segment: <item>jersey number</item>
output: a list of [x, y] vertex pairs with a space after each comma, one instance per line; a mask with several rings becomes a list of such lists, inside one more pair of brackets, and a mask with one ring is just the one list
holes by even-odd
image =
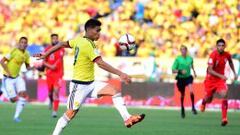
[[74, 64], [72, 65], [75, 65], [78, 57], [79, 51], [79, 47], [76, 47], [74, 57]]

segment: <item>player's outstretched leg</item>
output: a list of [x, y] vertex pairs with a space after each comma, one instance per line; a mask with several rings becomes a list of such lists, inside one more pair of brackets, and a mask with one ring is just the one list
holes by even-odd
[[52, 117], [55, 118], [57, 117], [57, 113], [59, 106], [59, 96], [58, 89], [54, 89], [53, 94], [53, 106]]
[[181, 96], [180, 98], [181, 108], [181, 117], [184, 118], [185, 118], [185, 111], [184, 104], [185, 90], [185, 86], [179, 85], [178, 84], [178, 88]]
[[193, 92], [190, 92], [190, 94], [192, 105], [192, 113], [196, 115], [197, 113], [196, 108], [195, 110], [194, 100], [194, 96]]
[[51, 110], [53, 105], [53, 92], [51, 91], [50, 90], [48, 95], [49, 99], [49, 102], [48, 109]]
[[64, 113], [62, 117], [60, 117], [57, 123], [52, 135], [60, 135], [64, 128], [67, 126], [71, 119], [70, 119], [68, 115], [67, 117], [67, 113], [68, 112]]
[[206, 101], [204, 97], [202, 100], [201, 106], [200, 104], [200, 110], [201, 112], [205, 112], [206, 105]]
[[184, 101], [184, 96], [181, 92], [181, 100], [180, 98], [181, 102], [181, 117], [184, 118], [185, 118], [185, 114]]
[[16, 106], [16, 110], [14, 116], [14, 121], [17, 122], [21, 122], [21, 120], [19, 116], [20, 116], [21, 112], [22, 112], [24, 107], [26, 103], [26, 99], [23, 97], [18, 97], [17, 100]]
[[124, 125], [128, 128], [129, 128], [136, 124], [140, 122], [145, 118], [145, 114], [135, 115], [130, 115], [126, 107], [122, 97], [121, 94], [122, 93], [118, 93], [113, 96], [112, 97], [113, 103], [117, 110], [118, 110], [124, 121]]
[[209, 96], [205, 96], [202, 100], [202, 104], [200, 106], [200, 110], [201, 112], [205, 112], [206, 105], [207, 103], [211, 103], [212, 99], [213, 99], [213, 95]]
[[227, 115], [228, 104], [227, 99], [223, 99], [222, 102], [222, 119], [221, 126], [226, 126], [228, 124]]

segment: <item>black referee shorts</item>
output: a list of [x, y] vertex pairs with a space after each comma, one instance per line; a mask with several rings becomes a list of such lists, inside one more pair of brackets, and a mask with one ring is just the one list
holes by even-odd
[[176, 77], [178, 90], [181, 92], [185, 92], [185, 87], [188, 85], [193, 83], [193, 76], [192, 75], [186, 78], [182, 78]]

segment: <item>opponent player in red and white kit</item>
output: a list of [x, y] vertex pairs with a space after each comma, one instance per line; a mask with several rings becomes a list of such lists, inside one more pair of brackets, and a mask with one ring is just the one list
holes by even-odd
[[202, 101], [202, 106], [201, 104], [200, 109], [203, 113], [205, 110], [206, 103], [210, 103], [211, 102], [213, 98], [213, 94], [216, 92], [221, 96], [222, 100], [222, 120], [221, 125], [224, 126], [228, 123], [227, 116], [227, 111], [228, 107], [227, 96], [228, 88], [226, 82], [227, 78], [228, 79], [224, 74], [225, 67], [227, 60], [229, 63], [230, 67], [232, 70], [234, 74], [234, 79], [237, 80], [237, 76], [238, 77], [235, 71], [233, 62], [230, 54], [229, 53], [224, 51], [226, 47], [226, 44], [224, 40], [223, 39], [219, 39], [216, 43], [216, 50], [213, 51], [210, 55], [210, 57], [208, 61], [207, 75], [205, 79], [204, 84], [206, 94]]
[[[47, 80], [48, 90], [50, 102], [50, 108], [53, 109], [52, 113], [52, 117], [57, 117], [57, 113], [59, 105], [59, 93], [61, 86], [63, 75], [63, 62], [64, 50], [63, 48], [53, 53], [47, 57], [46, 58], [43, 63], [43, 64], [46, 68], [45, 73], [46, 71], [46, 76]], [[58, 34], [51, 34], [51, 45], [46, 48], [45, 51], [45, 52], [53, 46], [57, 44], [58, 44], [59, 40], [58, 38]]]

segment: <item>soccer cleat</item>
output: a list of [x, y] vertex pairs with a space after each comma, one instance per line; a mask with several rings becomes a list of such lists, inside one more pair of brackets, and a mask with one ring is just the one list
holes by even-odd
[[18, 123], [22, 121], [21, 120], [20, 118], [14, 118], [14, 122]]
[[200, 105], [200, 110], [201, 112], [205, 112], [205, 105], [200, 104], [202, 105]]
[[185, 109], [183, 108], [181, 108], [181, 117], [184, 118], [185, 118]]
[[124, 122], [124, 123], [127, 128], [130, 128], [134, 125], [140, 122], [145, 118], [145, 114], [140, 114], [142, 115], [133, 115]]
[[226, 126], [228, 124], [228, 120], [225, 118], [226, 119], [222, 119], [221, 126]]
[[52, 113], [52, 117], [55, 118], [57, 118], [57, 112], [53, 111]]
[[192, 108], [192, 112], [195, 116], [197, 113], [197, 112], [195, 108], [193, 110]]

